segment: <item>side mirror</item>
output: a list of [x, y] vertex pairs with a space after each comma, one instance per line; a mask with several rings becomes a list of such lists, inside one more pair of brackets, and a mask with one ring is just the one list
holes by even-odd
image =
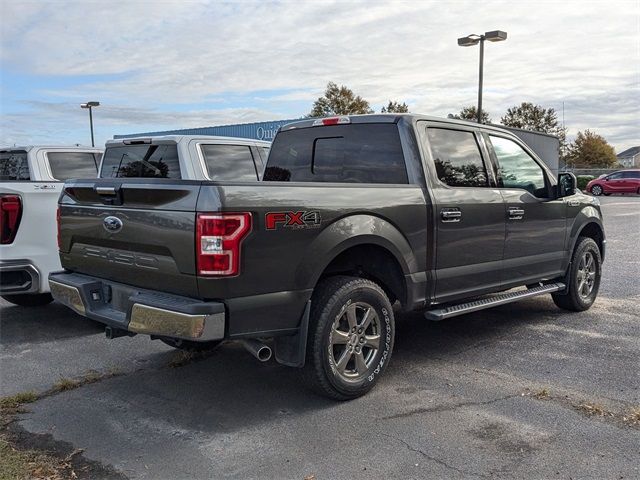
[[576, 193], [577, 184], [577, 180], [574, 174], [569, 172], [563, 172], [558, 174], [557, 197], [560, 198], [570, 196]]

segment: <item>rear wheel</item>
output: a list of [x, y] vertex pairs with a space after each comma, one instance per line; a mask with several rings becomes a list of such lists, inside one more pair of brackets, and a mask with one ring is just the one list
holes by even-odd
[[372, 389], [388, 364], [392, 353], [395, 331], [393, 310], [388, 297], [380, 286], [370, 280], [354, 277], [338, 276], [322, 281], [317, 287], [312, 299], [306, 360], [303, 372], [306, 383], [314, 390], [322, 395], [338, 400], [349, 400], [363, 395]]
[[591, 189], [591, 193], [595, 196], [600, 196], [603, 192], [603, 188], [599, 185], [594, 185]]
[[221, 340], [204, 342], [198, 342], [180, 339], [170, 338], [159, 338], [162, 342], [172, 347], [182, 350], [192, 352], [202, 352], [211, 351], [217, 348], [222, 342]]
[[34, 307], [47, 305], [53, 301], [53, 298], [50, 293], [43, 293], [41, 294], [24, 294], [6, 295], [2, 295], [2, 298], [7, 301], [16, 305], [28, 307]]
[[553, 301], [559, 307], [567, 310], [576, 311], [583, 311], [589, 309], [596, 299], [599, 288], [601, 275], [601, 255], [597, 244], [593, 239], [586, 237], [581, 237], [574, 251], [569, 274], [567, 291], [563, 294], [556, 293], [552, 294]]

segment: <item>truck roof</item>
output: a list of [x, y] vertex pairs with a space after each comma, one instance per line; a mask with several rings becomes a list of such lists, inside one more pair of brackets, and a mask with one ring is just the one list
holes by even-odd
[[[463, 120], [454, 118], [447, 118], [410, 113], [383, 113], [378, 114], [350, 115], [334, 115], [327, 118], [348, 117], [351, 124], [376, 123], [395, 123], [401, 118], [405, 118], [411, 120], [423, 120], [460, 125], [479, 127], [478, 123], [474, 121]], [[312, 127], [319, 118], [311, 118], [290, 123], [281, 127], [281, 131], [292, 130], [292, 129]], [[480, 126], [484, 129], [511, 133], [512, 128], [499, 125], [489, 124], [481, 124]], [[554, 136], [543, 132], [524, 130], [523, 131], [541, 135]], [[523, 129], [512, 129], [515, 130], [521, 130]]]
[[23, 146], [12, 146], [10, 147], [6, 146], [0, 147], [0, 152], [19, 151], [28, 151], [35, 149], [59, 149], [70, 150], [93, 151], [102, 152], [104, 149], [101, 147], [79, 146], [77, 145], [68, 146], [70, 145], [25, 145]]
[[150, 142], [148, 143], [158, 143], [173, 142], [177, 143], [193, 141], [216, 141], [255, 144], [267, 146], [270, 146], [271, 142], [258, 140], [248, 138], [204, 135], [165, 135], [163, 136], [146, 136], [122, 138], [107, 140], [106, 145], [107, 146], [129, 143], [136, 141], [145, 140]]

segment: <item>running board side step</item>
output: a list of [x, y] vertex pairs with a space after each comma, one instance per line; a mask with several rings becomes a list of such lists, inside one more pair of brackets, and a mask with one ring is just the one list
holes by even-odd
[[518, 301], [524, 299], [563, 290], [566, 288], [565, 284], [560, 282], [544, 285], [520, 291], [496, 295], [491, 297], [438, 309], [426, 311], [424, 315], [426, 319], [434, 321], [444, 320], [452, 317]]

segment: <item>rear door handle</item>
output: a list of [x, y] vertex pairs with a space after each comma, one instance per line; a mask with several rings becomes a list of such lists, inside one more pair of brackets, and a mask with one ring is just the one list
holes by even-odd
[[523, 209], [516, 207], [509, 207], [508, 209], [509, 219], [516, 220], [522, 219], [523, 218], [525, 213], [524, 209]]
[[462, 212], [457, 208], [446, 208], [441, 210], [441, 216], [442, 222], [460, 222], [462, 217]]

